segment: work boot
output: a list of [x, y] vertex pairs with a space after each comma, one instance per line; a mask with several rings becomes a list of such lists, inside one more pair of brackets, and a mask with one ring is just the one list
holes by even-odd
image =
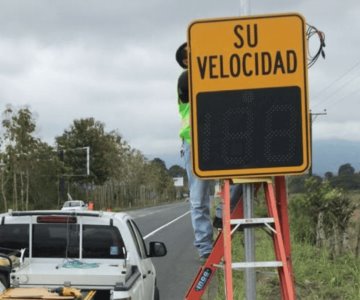
[[213, 227], [218, 229], [222, 229], [223, 225], [222, 220], [222, 218], [218, 218], [220, 217], [215, 216], [213, 222]]
[[200, 257], [200, 261], [203, 265], [204, 264], [210, 255], [210, 253], [207, 253], [201, 256]]
[[[223, 226], [222, 218], [220, 218], [216, 216], [215, 215], [213, 222], [213, 227], [219, 230], [222, 230]], [[240, 226], [238, 226], [237, 229], [237, 231], [243, 231], [243, 228]], [[235, 226], [236, 225], [231, 225], [231, 231]]]

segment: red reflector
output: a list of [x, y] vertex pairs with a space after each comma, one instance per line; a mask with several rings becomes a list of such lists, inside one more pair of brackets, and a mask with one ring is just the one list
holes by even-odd
[[73, 216], [38, 216], [37, 218], [37, 222], [40, 223], [77, 223], [77, 218]]

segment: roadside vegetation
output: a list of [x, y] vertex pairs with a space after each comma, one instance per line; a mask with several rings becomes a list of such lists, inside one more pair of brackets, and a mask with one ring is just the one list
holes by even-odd
[[[297, 299], [346, 299], [351, 300], [360, 298], [360, 185], [360, 174], [356, 173], [350, 164], [345, 164], [339, 167], [338, 175], [326, 173], [324, 178], [306, 175], [288, 178], [289, 202], [289, 213], [292, 248], [292, 261], [294, 272]], [[257, 273], [257, 299], [280, 299], [279, 281], [276, 271], [269, 269], [259, 269]], [[256, 260], [274, 260], [274, 254], [272, 240], [263, 230], [257, 228], [255, 233], [256, 239]], [[245, 299], [244, 273], [240, 271], [233, 271], [234, 279], [234, 299]], [[233, 239], [233, 261], [244, 261], [243, 252], [244, 246], [243, 233], [237, 231]], [[223, 272], [219, 270], [217, 274], [219, 287], [216, 300], [225, 299], [223, 280]], [[260, 194], [255, 201], [257, 214], [260, 215], [265, 211], [263, 198]]]
[[59, 209], [70, 194], [72, 198], [93, 202], [95, 209], [109, 209], [118, 210], [146, 206], [173, 201], [182, 196], [186, 188], [174, 188], [173, 177], [185, 177], [185, 170], [179, 166], [173, 166], [167, 169], [165, 163], [160, 158], [148, 159], [138, 150], [131, 147], [118, 131], [106, 131], [104, 123], [91, 118], [80, 119], [74, 120], [62, 134], [54, 138], [54, 145], [49, 145], [36, 136], [37, 131], [36, 120], [31, 111], [25, 107], [16, 109], [8, 105], [2, 113], [0, 132], [0, 211], [15, 210], [44, 209]]
[[[62, 134], [54, 138], [54, 145], [49, 145], [36, 136], [36, 121], [31, 111], [27, 108], [15, 109], [8, 105], [2, 114], [0, 130], [0, 211], [39, 209], [59, 209], [69, 193], [74, 199], [94, 202], [95, 209], [106, 209], [121, 210], [130, 208], [148, 206], [177, 200], [187, 193], [186, 171], [181, 167], [176, 165], [167, 169], [165, 163], [160, 158], [148, 159], [138, 150], [131, 147], [116, 130], [106, 131], [104, 123], [91, 118], [74, 120]], [[337, 175], [327, 171], [324, 177], [307, 175], [288, 177], [290, 227], [292, 243], [292, 259], [298, 299], [360, 299], [360, 176], [349, 163], [340, 166]], [[260, 270], [257, 274], [257, 299], [279, 299], [278, 277], [275, 271]], [[274, 260], [272, 239], [260, 229], [256, 229], [256, 260]], [[244, 299], [244, 280], [242, 271], [234, 271], [234, 281], [235, 299]], [[234, 261], [241, 261], [243, 257], [243, 234], [236, 231], [233, 245]], [[266, 211], [263, 196], [260, 192], [254, 204], [258, 215], [262, 215]], [[217, 273], [219, 289], [216, 299], [224, 299], [223, 275], [220, 269]], [[184, 188], [174, 188], [173, 177], [184, 177]], [[89, 157], [89, 174], [87, 169]], [[90, 154], [87, 158], [87, 148]]]

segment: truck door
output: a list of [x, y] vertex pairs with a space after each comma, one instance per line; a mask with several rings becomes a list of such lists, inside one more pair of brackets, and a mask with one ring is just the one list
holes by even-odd
[[140, 272], [142, 276], [144, 291], [144, 300], [153, 300], [154, 291], [155, 283], [155, 270], [153, 264], [151, 260], [147, 255], [146, 247], [144, 241], [140, 232], [136, 224], [131, 220], [129, 220], [128, 223], [129, 228], [134, 238], [139, 256], [141, 261], [139, 265]]

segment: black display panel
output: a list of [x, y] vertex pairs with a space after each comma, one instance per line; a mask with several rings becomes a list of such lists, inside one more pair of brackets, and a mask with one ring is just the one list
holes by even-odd
[[204, 92], [199, 93], [196, 100], [197, 138], [197, 148], [199, 169], [203, 171], [268, 168], [300, 166], [304, 163], [301, 102], [301, 89], [295, 85], [290, 87], [284, 87], [243, 90]]

